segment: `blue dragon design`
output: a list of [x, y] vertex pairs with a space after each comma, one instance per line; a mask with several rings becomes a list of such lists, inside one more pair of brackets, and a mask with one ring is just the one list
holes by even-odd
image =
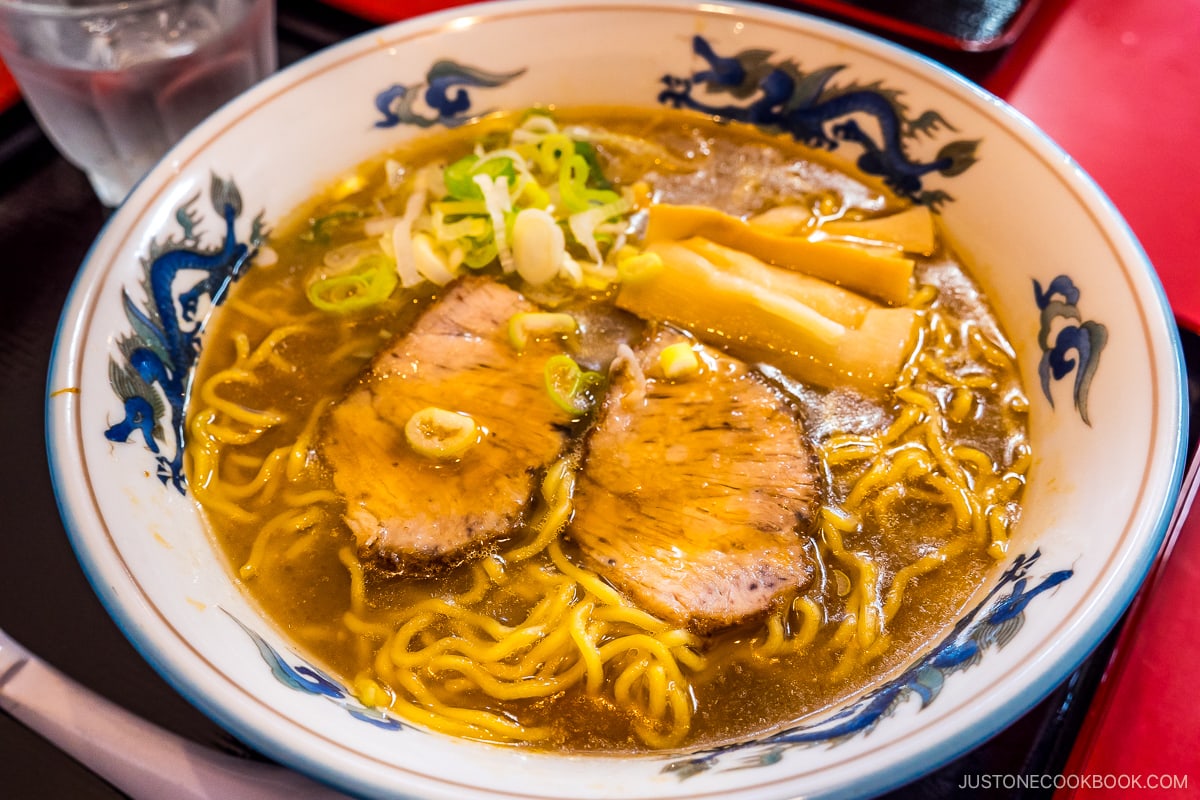
[[[1105, 325], [1091, 320], [1084, 320], [1077, 306], [1081, 292], [1067, 275], [1057, 275], [1045, 289], [1037, 280], [1033, 280], [1035, 301], [1041, 312], [1038, 342], [1043, 354], [1038, 369], [1042, 390], [1053, 408], [1054, 402], [1051, 390], [1051, 380], [1061, 380], [1074, 371], [1075, 377], [1072, 393], [1076, 410], [1085, 424], [1091, 425], [1088, 412], [1088, 397], [1091, 384], [1099, 364], [1101, 353], [1108, 340], [1108, 332]], [[1064, 320], [1069, 321], [1054, 334], [1055, 323]]]
[[681, 780], [715, 768], [723, 758], [734, 752], [752, 750], [729, 769], [745, 769], [777, 763], [790, 748], [821, 743], [835, 743], [870, 731], [910, 696], [916, 695], [924, 709], [936, 698], [950, 674], [972, 667], [980, 661], [985, 650], [993, 646], [1004, 647], [1023, 625], [1025, 611], [1032, 600], [1072, 577], [1073, 570], [1058, 570], [1035, 581], [1028, 575], [1040, 558], [1040, 551], [1017, 556], [982, 602], [961, 619], [950, 633], [928, 654], [896, 678], [838, 714], [815, 725], [796, 727], [748, 744], [728, 745], [697, 753], [669, 763], [662, 772], [674, 774]]
[[294, 665], [290, 663], [260, 635], [227, 611], [222, 609], [247, 635], [255, 644], [261, 656], [270, 668], [273, 675], [279, 682], [290, 689], [326, 698], [342, 708], [353, 717], [385, 730], [399, 730], [408, 727], [384, 710], [366, 706], [353, 697], [342, 685], [322, 671], [303, 662]]
[[[688, 108], [725, 119], [748, 123], [770, 131], [784, 132], [808, 146], [835, 150], [844, 142], [856, 143], [864, 150], [855, 163], [864, 173], [880, 177], [895, 193], [936, 209], [952, 198], [945, 190], [925, 188], [925, 177], [935, 173], [947, 178], [959, 175], [975, 163], [979, 140], [959, 140], [942, 145], [933, 161], [923, 162], [909, 158], [905, 145], [923, 135], [933, 137], [940, 128], [956, 131], [937, 111], [929, 110], [911, 118], [897, 91], [886, 88], [881, 84], [834, 86], [832, 80], [845, 66], [835, 64], [804, 73], [793, 60], [772, 61], [772, 51], [751, 48], [732, 56], [720, 56], [703, 36], [695, 35], [692, 41], [694, 53], [708, 64], [688, 77], [665, 75], [658, 102], [678, 108]], [[712, 105], [695, 98], [697, 86], [714, 95], [730, 95], [737, 103]], [[870, 135], [855, 117], [871, 119], [879, 133]]]
[[[253, 220], [248, 242], [238, 241], [235, 224], [242, 212], [242, 201], [236, 184], [213, 175], [210, 190], [211, 204], [224, 223], [223, 241], [218, 247], [205, 247], [198, 226], [201, 220], [195, 209], [199, 193], [175, 210], [180, 235], [152, 242], [148, 256], [143, 259], [143, 287], [149, 303], [140, 307], [127, 290], [123, 291], [123, 310], [133, 330], [117, 339], [121, 360], [109, 357], [109, 383], [123, 404], [123, 418], [108, 427], [104, 434], [108, 440], [125, 444], [137, 433], [156, 458], [157, 475], [164, 484], [169, 483], [182, 493], [186, 490], [183, 462], [186, 381], [199, 353], [203, 319], [196, 319], [200, 304], [206, 297], [212, 306], [221, 304], [226, 290], [249, 262], [265, 235], [261, 214]], [[199, 271], [200, 279], [176, 295], [178, 282]], [[169, 443], [165, 423], [169, 424], [174, 441]], [[173, 445], [174, 453], [163, 451]]]
[[[489, 72], [448, 60], [439, 60], [429, 68], [424, 82], [409, 85], [395, 84], [376, 94], [375, 105], [382, 117], [374, 123], [377, 128], [389, 128], [404, 124], [426, 128], [438, 125], [453, 127], [488, 112], [478, 111], [470, 115], [472, 98], [465, 87], [484, 88], [495, 88], [510, 82], [524, 73], [524, 69], [506, 73]], [[422, 96], [426, 105], [436, 113], [423, 116], [414, 109]]]

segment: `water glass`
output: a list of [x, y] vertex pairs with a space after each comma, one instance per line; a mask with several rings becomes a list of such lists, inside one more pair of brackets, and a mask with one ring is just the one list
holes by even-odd
[[111, 207], [119, 204], [135, 184], [179, 138], [226, 101], [274, 71], [277, 64], [274, 23], [274, 0], [20, 0], [0, 0], [0, 52], [40, 125], [64, 157], [85, 171], [100, 200]]

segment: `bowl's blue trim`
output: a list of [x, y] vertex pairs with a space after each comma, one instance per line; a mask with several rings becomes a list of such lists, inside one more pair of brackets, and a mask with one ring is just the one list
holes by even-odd
[[[80, 547], [79, 532], [84, 526], [64, 503], [65, 480], [52, 443], [59, 433], [50, 392], [61, 366], [60, 353], [65, 342], [77, 334], [71, 312], [83, 289], [96, 246], [112, 223], [111, 217], [85, 256], [71, 288], [52, 344], [45, 416], [51, 479], [60, 513], [72, 545], [93, 590], [133, 647], [170, 685], [209, 718], [258, 751], [345, 792], [370, 797], [384, 793], [393, 798], [412, 797], [352, 773], [339, 771], [328, 761], [313, 761], [305, 747], [291, 747], [258, 731], [239, 708], [216, 702], [185, 676], [191, 670], [164, 649], [138, 637], [138, 620], [117, 598], [115, 588], [100, 580], [100, 566]], [[853, 789], [826, 791], [825, 798], [848, 798], [875, 795], [903, 785], [941, 767], [983, 743], [1036, 705], [1071, 673], [1117, 623], [1147, 575], [1162, 544], [1179, 494], [1186, 458], [1187, 435], [1185, 366], [1177, 328], [1165, 331], [1175, 353], [1173, 377], [1176, 387], [1172, 416], [1179, 424], [1172, 462], [1172, 485], [1153, 525], [1156, 532], [1105, 604], [1103, 618], [1097, 619], [1020, 698], [992, 712], [972, 730], [923, 753], [924, 759], [886, 765], [866, 774]], [[767, 19], [787, 20], [802, 16], [813, 28], [830, 30], [851, 40], [877, 44], [890, 51], [903, 53], [980, 101], [997, 106], [1067, 166], [1092, 194], [1099, 198], [1120, 232], [1134, 245], [1150, 276], [1164, 319], [1174, 318], [1160, 280], [1135, 235], [1104, 191], [1082, 168], [1022, 113], [953, 70], [917, 52], [870, 33], [793, 10], [742, 1], [728, 3], [729, 9], [747, 8]], [[540, 5], [519, 0], [502, 0], [493, 3], [462, 6], [397, 24], [440, 24], [477, 12], [489, 15], [506, 7]], [[258, 86], [278, 81], [299, 66], [330, 58], [331, 49], [340, 49], [379, 33], [370, 30], [304, 58], [270, 76]], [[695, 0], [660, 0], [662, 7], [698, 11]], [[621, 0], [591, 0], [595, 5], [622, 4]]]

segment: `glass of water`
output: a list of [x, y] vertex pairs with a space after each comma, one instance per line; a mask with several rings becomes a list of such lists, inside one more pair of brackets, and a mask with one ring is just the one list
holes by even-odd
[[0, 0], [0, 53], [41, 126], [63, 156], [86, 172], [101, 202], [117, 206], [135, 184], [178, 139], [225, 102], [274, 71], [277, 61], [272, 0]]

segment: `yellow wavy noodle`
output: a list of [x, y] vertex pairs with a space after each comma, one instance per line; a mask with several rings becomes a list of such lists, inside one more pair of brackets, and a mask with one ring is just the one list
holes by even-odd
[[252, 299], [239, 292], [232, 292], [225, 301], [226, 308], [235, 311], [240, 315], [266, 326], [278, 325], [282, 321], [308, 324], [318, 317], [311, 307], [305, 307], [298, 311], [290, 310], [295, 300], [295, 289], [272, 282], [270, 285], [259, 287]]
[[[574, 478], [570, 463], [565, 461], [550, 469], [542, 485], [545, 505], [533, 526], [529, 543], [509, 550], [502, 558], [487, 559], [472, 568], [472, 584], [460, 596], [429, 598], [390, 618], [396, 629], [375, 655], [374, 665], [381, 682], [391, 693], [391, 708], [398, 714], [450, 733], [466, 720], [479, 737], [502, 741], [537, 741], [552, 734], [548, 726], [516, 724], [510, 716], [478, 712], [492, 701], [538, 700], [576, 688], [589, 697], [611, 697], [630, 711], [637, 736], [654, 748], [680, 744], [690, 729], [692, 704], [684, 672], [704, 668], [698, 638], [632, 606], [598, 576], [569, 561], [556, 538], [569, 515]], [[519, 622], [505, 625], [489, 615], [470, 610], [508, 587], [542, 586]], [[545, 554], [556, 568], [552, 573], [537, 556]]]
[[253, 543], [250, 554], [246, 561], [239, 569], [239, 575], [244, 581], [257, 575], [263, 563], [271, 539], [278, 534], [290, 534], [295, 537], [323, 522], [326, 516], [324, 510], [318, 507], [311, 507], [301, 510], [288, 510], [271, 519], [261, 530]]
[[310, 528], [309, 530], [304, 532], [292, 543], [284, 550], [283, 556], [283, 560], [288, 563], [295, 562], [312, 553], [318, 544], [316, 535], [314, 535], [314, 530]]
[[[841, 655], [829, 678], [837, 680], [883, 653], [891, 643], [888, 627], [902, 610], [906, 590], [913, 582], [940, 569], [947, 562], [981, 547], [995, 559], [1004, 557], [1017, 510], [1013, 500], [1023, 486], [1030, 461], [1028, 446], [1021, 445], [1006, 468], [980, 447], [952, 442], [950, 426], [960, 423], [982, 404], [996, 405], [1004, 378], [1016, 374], [1013, 360], [971, 321], [954, 325], [937, 307], [927, 310], [921, 340], [929, 347], [907, 365], [895, 390], [895, 418], [888, 428], [878, 435], [835, 434], [822, 444], [822, 458], [836, 481], [846, 485], [843, 503], [824, 509], [820, 527], [824, 554], [851, 578], [852, 588], [844, 600], [839, 625], [828, 644]], [[925, 544], [912, 562], [887, 568], [868, 552], [845, 545], [860, 536], [866, 516], [880, 521], [899, 518], [902, 504], [920, 501], [931, 511], [922, 515]], [[964, 349], [981, 359], [962, 369], [955, 366]], [[1010, 399], [1021, 394], [1012, 388], [1008, 408], [1021, 413], [1028, 404]]]
[[[540, 742], [556, 736], [543, 702], [566, 693], [624, 711], [638, 739], [649, 747], [670, 748], [686, 742], [695, 714], [693, 692], [732, 661], [748, 659], [764, 666], [785, 659], [814, 658], [827, 665], [826, 682], [841, 682], [892, 648], [894, 626], [913, 584], [983, 547], [997, 559], [1005, 554], [1031, 455], [1023, 443], [1005, 455], [956, 440], [954, 430], [983, 406], [1002, 404], [1016, 414], [1028, 407], [1018, 389], [1001, 389], [998, 376], [1013, 374], [1012, 358], [973, 324], [953, 322], [938, 308], [934, 290], [920, 288], [913, 304], [924, 309], [923, 354], [907, 363], [893, 397], [893, 418], [878, 434], [835, 434], [819, 444], [822, 462], [835, 492], [819, 517], [812, 555], [818, 571], [812, 586], [775, 604], [745, 647], [715, 646], [634, 606], [604, 578], [570, 559], [559, 536], [571, 515], [576, 463], [566, 458], [546, 472], [530, 528], [507, 549], [464, 567], [456, 590], [389, 606], [373, 606], [368, 574], [350, 545], [333, 551], [346, 576], [347, 596], [337, 615], [338, 629], [316, 624], [297, 625], [297, 634], [311, 643], [349, 635], [358, 658], [348, 683], [363, 704], [389, 708], [402, 718], [446, 733], [502, 742]], [[209, 513], [249, 532], [238, 574], [247, 582], [322, 553], [331, 535], [351, 539], [340, 527], [342, 502], [316, 464], [315, 445], [323, 413], [337, 397], [311, 397], [302, 414], [256, 406], [249, 398], [271, 396], [264, 386], [301, 368], [286, 355], [291, 343], [312, 337], [350, 377], [378, 347], [382, 335], [368, 326], [320, 327], [319, 315], [294, 312], [277, 325], [256, 310], [278, 299], [238, 296], [229, 301], [246, 328], [233, 336], [227, 362], [195, 386], [187, 453], [192, 491]], [[871, 527], [903, 515], [916, 502], [928, 523], [907, 564], [876, 552], [864, 538]], [[964, 347], [974, 360], [962, 365]]]
[[760, 661], [770, 662], [778, 658], [796, 654], [808, 648], [815, 640], [824, 622], [824, 613], [821, 606], [809, 596], [799, 595], [779, 604], [767, 617], [765, 623], [765, 633], [761, 640], [756, 640], [752, 646], [752, 655]]

